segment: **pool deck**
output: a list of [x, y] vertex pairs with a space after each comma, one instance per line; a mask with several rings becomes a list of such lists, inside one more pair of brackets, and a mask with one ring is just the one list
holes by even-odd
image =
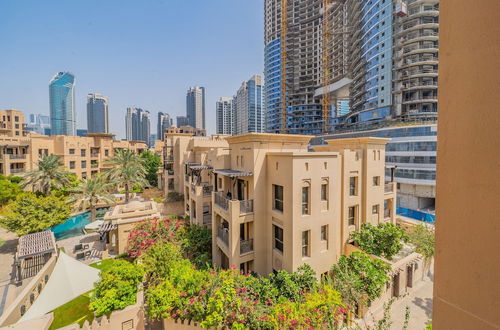
[[[59, 248], [63, 248], [65, 253], [71, 257], [75, 258], [77, 253], [90, 251], [90, 256], [86, 257], [81, 261], [87, 264], [102, 260], [105, 249], [105, 243], [99, 240], [100, 236], [98, 233], [90, 233], [88, 234], [80, 235], [57, 241], [57, 245]], [[79, 251], [75, 252], [74, 247], [79, 244], [88, 244], [89, 248], [83, 251]]]

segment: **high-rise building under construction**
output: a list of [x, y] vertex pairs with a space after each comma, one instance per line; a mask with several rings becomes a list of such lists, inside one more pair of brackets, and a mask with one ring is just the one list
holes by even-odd
[[[339, 127], [355, 127], [387, 120], [406, 118], [433, 119], [437, 118], [437, 72], [439, 0], [265, 0], [265, 89], [268, 132], [315, 134], [330, 132]], [[349, 110], [344, 106], [349, 99]]]

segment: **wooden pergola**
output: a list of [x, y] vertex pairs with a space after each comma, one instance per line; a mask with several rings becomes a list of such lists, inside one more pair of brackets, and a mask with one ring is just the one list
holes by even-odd
[[45, 231], [25, 235], [20, 237], [18, 241], [18, 246], [16, 256], [16, 265], [17, 271], [16, 277], [18, 281], [34, 276], [38, 273], [57, 250], [55, 239], [53, 232], [47, 230]]

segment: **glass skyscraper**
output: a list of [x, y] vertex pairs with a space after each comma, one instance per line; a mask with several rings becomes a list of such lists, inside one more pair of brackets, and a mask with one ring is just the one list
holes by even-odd
[[87, 123], [88, 133], [109, 133], [108, 105], [108, 98], [104, 96], [97, 94], [87, 94]]
[[150, 112], [146, 110], [139, 108], [127, 108], [126, 118], [126, 139], [129, 141], [135, 140], [136, 141], [143, 141], [150, 146]]
[[205, 87], [195, 87], [197, 86], [188, 88], [186, 99], [186, 116], [188, 120], [188, 125], [196, 128], [205, 129]]
[[54, 76], [50, 82], [49, 87], [50, 112], [51, 130], [51, 135], [76, 135], [76, 130], [75, 97], [74, 85], [75, 87], [75, 76], [68, 72], [60, 72]]

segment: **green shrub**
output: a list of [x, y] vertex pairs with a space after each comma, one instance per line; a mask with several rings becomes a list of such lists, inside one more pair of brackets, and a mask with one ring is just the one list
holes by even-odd
[[403, 246], [403, 242], [408, 240], [408, 237], [402, 229], [391, 223], [381, 223], [376, 226], [374, 226], [368, 223], [366, 223], [361, 226], [361, 230], [351, 232], [350, 237], [358, 247], [359, 246], [364, 252], [389, 259], [390, 261], [393, 256], [399, 252]]

